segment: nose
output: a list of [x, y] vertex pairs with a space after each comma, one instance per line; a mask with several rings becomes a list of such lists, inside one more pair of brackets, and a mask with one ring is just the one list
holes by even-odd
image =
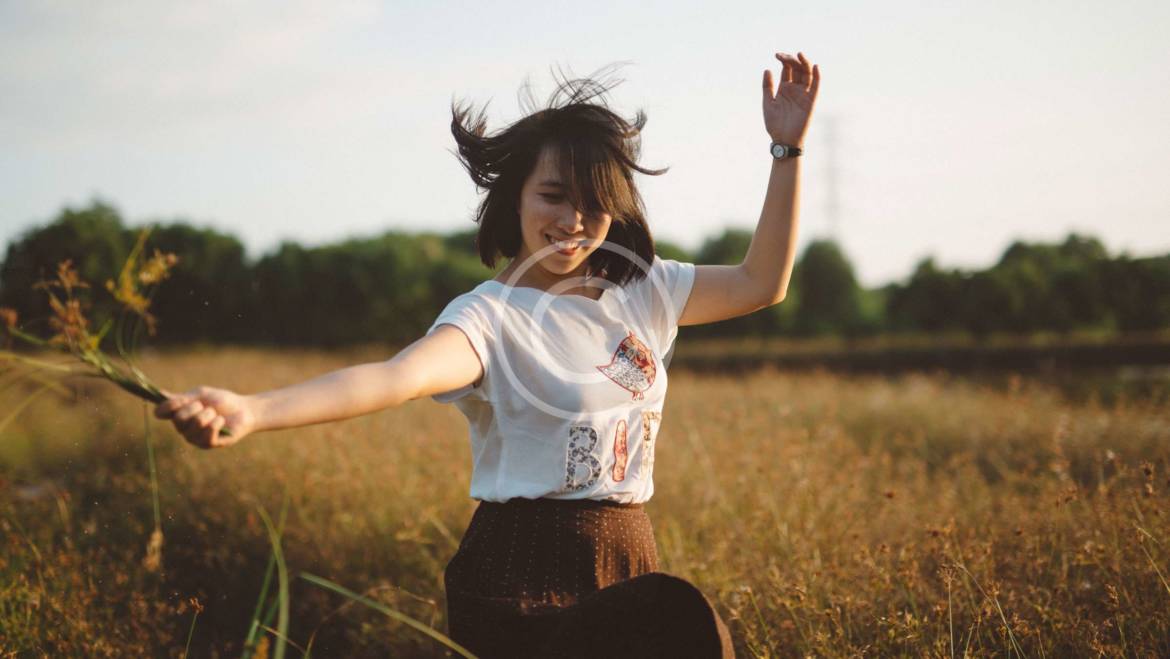
[[559, 229], [568, 235], [574, 235], [584, 230], [582, 225], [583, 214], [575, 208], [569, 208], [569, 210], [561, 215], [556, 222]]

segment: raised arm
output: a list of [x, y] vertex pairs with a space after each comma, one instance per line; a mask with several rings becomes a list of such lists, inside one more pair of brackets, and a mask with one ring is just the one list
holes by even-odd
[[[155, 415], [160, 418], [171, 418], [179, 432], [191, 443], [204, 448], [228, 446], [253, 433], [322, 423], [359, 416], [402, 404], [410, 400], [448, 391], [479, 381], [484, 373], [479, 358], [462, 330], [450, 325], [440, 325], [435, 331], [419, 339], [386, 361], [361, 364], [331, 372], [301, 383], [252, 395], [240, 395], [224, 389], [199, 387], [183, 394], [168, 394], [168, 399], [156, 406]], [[223, 436], [219, 431], [226, 426], [231, 436]]]
[[[714, 322], [740, 316], [784, 300], [792, 271], [797, 237], [801, 157], [773, 159], [761, 215], [744, 261], [738, 265], [696, 265], [693, 288], [679, 320], [679, 326]], [[776, 57], [782, 64], [779, 86], [775, 87], [771, 70], [765, 70], [763, 78], [763, 112], [765, 127], [773, 142], [802, 148], [820, 83], [820, 71], [801, 53], [795, 56], [777, 52]]]

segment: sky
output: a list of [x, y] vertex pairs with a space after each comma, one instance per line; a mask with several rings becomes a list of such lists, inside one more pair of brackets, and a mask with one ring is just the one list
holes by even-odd
[[1170, 4], [1163, 1], [888, 2], [542, 2], [171, 2], [135, 0], [94, 3], [0, 0], [0, 246], [69, 208], [100, 199], [116, 207], [129, 224], [181, 220], [235, 234], [254, 258], [289, 239], [313, 246], [392, 230], [470, 229], [478, 194], [452, 154], [449, 108], [453, 98], [489, 104], [490, 127], [502, 127], [520, 116], [516, 91], [527, 78], [540, 93], [550, 91], [554, 66], [585, 75], [613, 62], [626, 62], [612, 104], [627, 116], [642, 108], [650, 118], [643, 135], [643, 165], [671, 168], [665, 176], [639, 178], [654, 236], [692, 248], [728, 227], [755, 229], [771, 162], [760, 109], [760, 77], [776, 51], [804, 51], [822, 69], [823, 83], [805, 147], [800, 225], [801, 243], [830, 235], [840, 242], [867, 287], [902, 279], [927, 255], [950, 267], [987, 267], [1012, 240], [1056, 241], [1075, 231], [1096, 236], [1111, 250], [1141, 255], [1170, 253], [1170, 50], [1164, 44]]

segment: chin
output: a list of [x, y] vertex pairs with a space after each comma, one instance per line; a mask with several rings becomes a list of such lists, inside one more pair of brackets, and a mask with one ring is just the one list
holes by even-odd
[[554, 261], [546, 259], [540, 262], [541, 267], [546, 271], [553, 274], [562, 275], [566, 275], [577, 269], [583, 262], [575, 260], [571, 261]]
[[559, 275], [565, 275], [570, 273], [584, 265], [588, 259], [587, 255], [579, 257], [566, 258], [554, 253], [545, 257], [539, 262], [541, 267], [548, 272]]

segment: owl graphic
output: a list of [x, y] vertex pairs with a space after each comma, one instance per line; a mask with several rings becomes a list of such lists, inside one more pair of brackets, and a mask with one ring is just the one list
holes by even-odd
[[627, 335], [620, 343], [609, 363], [596, 368], [621, 387], [631, 392], [633, 400], [644, 400], [644, 392], [653, 385], [656, 375], [656, 364], [653, 354], [648, 347], [631, 332], [627, 329]]

